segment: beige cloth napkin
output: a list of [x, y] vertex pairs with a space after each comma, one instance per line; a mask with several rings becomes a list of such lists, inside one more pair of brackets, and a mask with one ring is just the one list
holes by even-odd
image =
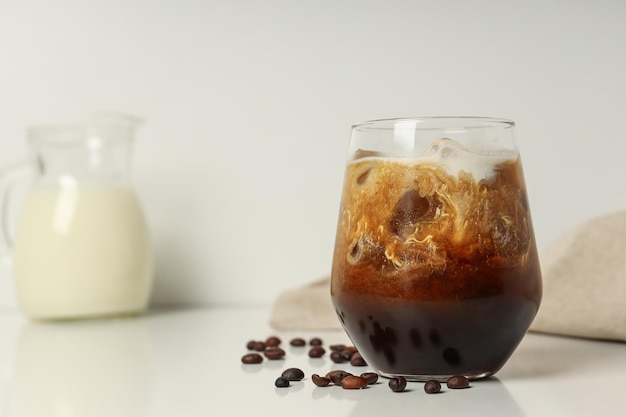
[[[587, 338], [626, 341], [626, 211], [593, 219], [568, 231], [551, 244], [541, 255], [544, 291], [541, 307], [531, 327], [532, 331]], [[304, 287], [285, 291], [277, 298], [270, 316], [270, 324], [277, 329], [308, 330], [324, 330], [341, 328], [330, 299], [329, 279], [325, 278]]]
[[324, 278], [304, 287], [288, 290], [280, 294], [273, 306], [270, 318], [270, 325], [278, 329], [299, 330], [327, 330], [342, 329], [331, 301], [330, 292], [330, 278]]
[[568, 231], [551, 244], [542, 254], [541, 260], [544, 288], [542, 304], [530, 330], [588, 338], [626, 341], [626, 212], [620, 212], [593, 219]]

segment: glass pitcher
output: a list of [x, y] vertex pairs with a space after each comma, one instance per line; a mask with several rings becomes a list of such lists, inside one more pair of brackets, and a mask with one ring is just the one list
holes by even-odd
[[153, 279], [153, 265], [148, 227], [138, 198], [130, 183], [130, 167], [133, 138], [140, 121], [134, 117], [117, 114], [97, 114], [75, 124], [43, 125], [28, 128], [27, 139], [31, 154], [28, 165], [34, 179], [18, 214], [14, 242], [9, 235], [7, 208], [15, 181], [15, 170], [4, 173], [2, 196], [2, 227], [0, 237], [11, 250], [17, 297], [22, 310], [33, 319], [71, 319], [138, 314], [146, 308]]

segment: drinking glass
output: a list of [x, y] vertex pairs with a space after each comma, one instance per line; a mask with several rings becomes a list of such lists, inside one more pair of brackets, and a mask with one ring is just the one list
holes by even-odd
[[331, 295], [338, 316], [346, 332], [369, 365], [386, 377], [403, 376], [411, 380], [446, 379], [453, 375], [463, 375], [473, 380], [497, 373], [511, 355], [527, 331], [539, 307], [541, 296], [541, 274], [520, 157], [514, 138], [514, 121], [479, 117], [420, 117], [369, 121], [353, 126], [341, 200], [331, 276]]

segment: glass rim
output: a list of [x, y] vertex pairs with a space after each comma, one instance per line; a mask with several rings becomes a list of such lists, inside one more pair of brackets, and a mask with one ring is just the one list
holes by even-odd
[[369, 120], [352, 125], [352, 130], [389, 129], [393, 129], [397, 123], [413, 123], [416, 130], [442, 130], [451, 128], [466, 129], [511, 128], [515, 126], [515, 121], [506, 118], [479, 116], [416, 116], [414, 117], [382, 118]]

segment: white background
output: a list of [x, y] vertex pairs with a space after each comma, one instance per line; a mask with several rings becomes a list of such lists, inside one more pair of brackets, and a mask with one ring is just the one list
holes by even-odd
[[[626, 208], [624, 155], [626, 151], [626, 2], [619, 0], [348, 1], [228, 0], [0, 0], [0, 166], [7, 164], [25, 154], [24, 129], [31, 123], [81, 116], [94, 110], [121, 110], [147, 119], [137, 139], [133, 176], [151, 226], [156, 254], [155, 305], [271, 304], [280, 291], [306, 284], [329, 273], [350, 125], [371, 118], [420, 115], [480, 115], [515, 119], [540, 251], [567, 228], [593, 217]], [[10, 267], [0, 269], [0, 306], [15, 306]]]

